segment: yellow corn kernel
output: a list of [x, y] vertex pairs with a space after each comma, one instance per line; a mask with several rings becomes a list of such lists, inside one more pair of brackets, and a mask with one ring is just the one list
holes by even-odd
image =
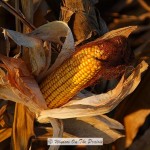
[[96, 57], [100, 57], [100, 54], [97, 52], [98, 46], [92, 46], [90, 47], [81, 49], [81, 50], [77, 52], [70, 58], [66, 61], [50, 75], [40, 84], [40, 87], [47, 104], [48, 108], [55, 108], [61, 106], [69, 101], [78, 91], [82, 89], [83, 86], [95, 76], [101, 67], [101, 63], [94, 58]]

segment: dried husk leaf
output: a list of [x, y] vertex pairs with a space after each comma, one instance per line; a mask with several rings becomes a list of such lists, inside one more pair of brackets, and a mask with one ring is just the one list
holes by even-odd
[[2, 70], [1, 69], [0, 76], [0, 98], [6, 100], [10, 100], [19, 103], [21, 103], [29, 107], [34, 113], [34, 111], [36, 112], [47, 108], [45, 101], [37, 83], [33, 77], [28, 70], [24, 62], [20, 59], [10, 58], [0, 55], [1, 57], [1, 61], [5, 64], [0, 64], [0, 68], [1, 67], [8, 72], [9, 73], [7, 73]]
[[24, 46], [30, 48], [29, 51], [30, 65], [31, 65], [30, 67], [32, 71], [32, 74], [37, 75], [35, 76], [39, 75], [39, 74], [44, 68], [46, 64], [46, 59], [45, 52], [43, 46], [43, 42], [40, 40], [36, 38], [27, 36], [27, 35], [11, 30], [5, 29], [2, 31], [9, 36], [12, 40], [14, 40], [15, 43], [20, 46]]
[[141, 136], [142, 136], [140, 131], [142, 131], [142, 133], [146, 132], [145, 130], [149, 127], [146, 125], [148, 125], [150, 110], [150, 91], [149, 93], [150, 81], [149, 79], [150, 75], [150, 69], [148, 69], [144, 74], [141, 82], [137, 89], [135, 90], [133, 94], [128, 97], [119, 105], [115, 111], [115, 119], [124, 124], [126, 132], [125, 145], [123, 146], [128, 147], [130, 147], [135, 140]]
[[100, 115], [96, 117], [96, 119], [103, 123], [103, 124], [107, 126], [111, 129], [113, 129], [124, 130], [124, 126], [122, 124], [115, 120], [108, 117], [109, 116], [104, 115]]
[[[61, 138], [63, 135], [63, 125], [62, 121], [57, 119], [51, 118], [50, 121], [51, 125], [52, 123], [53, 131], [53, 138], [58, 138], [56, 137]], [[58, 145], [51, 145], [49, 148], [49, 150], [58, 150], [60, 146]]]
[[[74, 41], [72, 33], [70, 29], [66, 23], [61, 21], [53, 21], [39, 27], [27, 35], [15, 31], [4, 29], [4, 31], [2, 31], [15, 41], [20, 47], [21, 45], [30, 48], [29, 52], [30, 62], [32, 73], [33, 74], [36, 76], [37, 76], [37, 80], [39, 81], [54, 70], [57, 67], [66, 59], [71, 56], [75, 48], [74, 47]], [[58, 43], [62, 45], [62, 49], [56, 61], [55, 62], [48, 71], [46, 70], [49, 66], [51, 61], [51, 48], [50, 46], [45, 46], [44, 48], [44, 44], [41, 40]], [[62, 43], [60, 39], [62, 37], [66, 37], [64, 44]], [[47, 45], [50, 44], [47, 42]], [[46, 74], [44, 73], [47, 72]]]
[[[71, 102], [72, 101], [69, 102], [67, 106], [62, 107], [54, 109], [41, 111], [37, 120], [41, 120], [40, 119], [49, 117], [62, 119], [69, 118], [79, 117], [92, 116], [98, 115], [110, 112], [113, 109], [128, 95], [133, 92], [138, 85], [141, 80], [141, 73], [146, 70], [148, 66], [146, 62], [143, 61], [138, 65], [130, 76], [126, 79], [125, 80], [124, 75], [118, 84], [117, 87], [110, 91], [101, 95], [97, 95], [80, 100]], [[71, 105], [72, 106], [69, 106], [70, 104], [69, 103], [73, 103]], [[81, 104], [80, 102], [81, 100]]]
[[104, 141], [104, 144], [108, 144], [113, 142], [119, 138], [123, 137], [124, 136], [120, 133], [110, 128], [109, 125], [106, 124], [97, 117], [80, 117], [82, 118], [71, 119], [63, 120], [64, 122], [64, 131], [70, 134], [74, 135], [78, 137], [96, 137], [102, 137]]
[[[53, 118], [48, 118], [50, 117], [46, 118], [41, 118], [43, 119], [39, 121], [42, 123], [51, 123], [53, 130], [53, 138], [59, 138], [63, 137], [63, 124], [61, 120]], [[55, 150], [59, 149], [60, 146], [58, 145], [51, 145], [49, 149], [50, 150]]]
[[131, 33], [137, 29], [137, 26], [129, 26], [125, 27], [114, 30], [108, 32], [101, 37], [96, 40], [103, 39], [107, 39], [112, 38], [116, 36], [123, 36], [127, 38], [128, 38], [128, 37]]
[[70, 29], [68, 29], [68, 32], [64, 43], [62, 47], [61, 51], [58, 56], [53, 65], [48, 69], [46, 73], [43, 77], [43, 78], [50, 74], [54, 70], [58, 67], [68, 58], [72, 55], [75, 49], [74, 45], [74, 41], [72, 33]]
[[[75, 49], [74, 43], [74, 39], [71, 31], [67, 24], [61, 21], [56, 21], [52, 22], [48, 24], [44, 25], [39, 28], [36, 29], [36, 34], [38, 35], [37, 37], [42, 39], [43, 40], [54, 41], [58, 43], [60, 43], [61, 42], [57, 42], [61, 39], [59, 38], [65, 36], [66, 38], [64, 44], [62, 46], [61, 52], [59, 54], [53, 65], [47, 70], [46, 69], [44, 74], [43, 72], [37, 79], [38, 83], [39, 82], [44, 78], [51, 73], [52, 73], [52, 71], [62, 64], [64, 61], [65, 60], [70, 57], [73, 53]], [[49, 35], [48, 36], [47, 32], [51, 32], [51, 31], [53, 28], [50, 30], [50, 28], [53, 24], [54, 27], [54, 24], [56, 29], [57, 25], [58, 25], [59, 29], [60, 28], [57, 33], [53, 34], [55, 35], [57, 34], [57, 38], [56, 39], [52, 37], [51, 38], [51, 34]]]
[[47, 41], [44, 42], [44, 47], [46, 58], [46, 64], [44, 68], [41, 73], [37, 76], [36, 77], [36, 81], [39, 82], [45, 77], [51, 63], [51, 53], [52, 55], [51, 51], [52, 53], [51, 48], [51, 43]]
[[42, 40], [47, 41], [54, 42], [62, 45], [63, 44], [60, 39], [62, 37], [66, 37], [68, 33], [69, 29], [70, 30], [68, 26], [65, 22], [61, 21], [52, 21], [54, 22], [50, 22], [39, 27], [35, 29], [35, 30], [28, 34], [28, 36], [33, 37], [35, 37]]

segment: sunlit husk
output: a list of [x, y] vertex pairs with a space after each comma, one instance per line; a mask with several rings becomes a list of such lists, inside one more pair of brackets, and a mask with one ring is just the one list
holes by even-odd
[[30, 73], [27, 68], [24, 62], [20, 59], [10, 58], [0, 55], [1, 59], [1, 61], [5, 64], [0, 64], [1, 69], [0, 76], [0, 98], [3, 99], [7, 100], [11, 100], [18, 103], [22, 103], [30, 108], [31, 108], [32, 111], [36, 111], [37, 112], [47, 108], [43, 96], [40, 91], [37, 83], [34, 78]]

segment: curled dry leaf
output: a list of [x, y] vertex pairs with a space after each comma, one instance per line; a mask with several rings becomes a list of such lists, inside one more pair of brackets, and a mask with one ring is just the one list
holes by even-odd
[[61, 51], [58, 56], [54, 63], [51, 67], [51, 68], [47, 70], [46, 74], [44, 76], [45, 78], [48, 74], [52, 73], [53, 70], [61, 65], [64, 61], [65, 60], [70, 57], [73, 53], [75, 49], [74, 46], [74, 41], [73, 36], [71, 32], [72, 31], [69, 31], [65, 41], [62, 47]]
[[[14, 42], [20, 46], [22, 46], [21, 45], [32, 49], [29, 50], [30, 63], [32, 72], [33, 75], [37, 76], [37, 80], [39, 81], [54, 70], [57, 67], [66, 59], [71, 56], [71, 55], [74, 51], [74, 41], [72, 33], [70, 29], [66, 23], [61, 21], [55, 21], [51, 22], [41, 26], [33, 31], [27, 35], [14, 31], [6, 29], [3, 30], [4, 34], [5, 32], [5, 36], [8, 35]], [[50, 65], [51, 59], [51, 47], [49, 46], [43, 46], [46, 45], [42, 42], [45, 41], [46, 41], [47, 45], [49, 45], [49, 42], [54, 42], [58, 43], [62, 45], [62, 49], [55, 62], [47, 72], [46, 68], [47, 70]], [[60, 39], [62, 37], [66, 37], [64, 44], [62, 43]]]
[[30, 67], [32, 71], [32, 74], [37, 75], [35, 76], [39, 75], [39, 74], [44, 68], [46, 64], [46, 59], [45, 52], [43, 46], [43, 42], [41, 40], [31, 37], [28, 36], [18, 32], [12, 30], [4, 29], [4, 31], [3, 32], [9, 36], [12, 40], [14, 40], [15, 43], [20, 46], [24, 46], [30, 48], [29, 52], [30, 62], [31, 67], [30, 65]]
[[[46, 117], [48, 118], [41, 118], [43, 119], [39, 121], [42, 123], [51, 123], [53, 130], [53, 138], [61, 138], [63, 135], [63, 122], [62, 121], [58, 119], [52, 118]], [[49, 149], [50, 150], [54, 150], [59, 149], [60, 146], [59, 145], [55, 146], [57, 145], [53, 146], [55, 145], [51, 145]]]
[[[63, 125], [62, 121], [57, 119], [51, 118], [50, 117], [50, 122], [53, 128], [53, 138], [61, 138], [63, 135]], [[49, 148], [49, 150], [58, 150], [60, 146], [61, 145], [54, 146], [56, 145], [51, 145]]]
[[52, 21], [54, 22], [50, 22], [39, 27], [30, 33], [29, 32], [28, 36], [33, 37], [35, 37], [45, 41], [49, 41], [57, 43], [62, 45], [63, 44], [60, 39], [62, 37], [66, 37], [68, 33], [70, 30], [68, 26], [65, 22], [61, 21]]
[[[121, 137], [123, 137], [123, 135], [117, 131], [114, 130], [123, 130], [124, 128], [122, 124], [115, 120], [108, 117], [104, 115], [98, 115], [100, 116], [90, 117], [82, 117], [74, 119], [71, 119], [63, 120], [64, 124], [64, 131], [70, 134], [80, 137], [103, 137], [104, 143], [105, 144], [111, 143], [115, 141], [117, 139]], [[88, 133], [87, 131], [88, 129]]]
[[[38, 36], [38, 38], [39, 38], [47, 40], [51, 41], [56, 40], [55, 42], [59, 43], [60, 37], [61, 37], [65, 36], [66, 38], [64, 44], [62, 46], [61, 52], [59, 54], [53, 65], [42, 75], [41, 75], [37, 78], [38, 82], [39, 82], [49, 74], [53, 72], [52, 71], [63, 63], [64, 61], [65, 60], [70, 57], [73, 53], [75, 49], [74, 43], [74, 39], [71, 31], [67, 24], [61, 21], [56, 21], [56, 25], [55, 27], [55, 31], [59, 26], [60, 30], [59, 28], [58, 33], [53, 34], [55, 35], [58, 34], [57, 37], [59, 39], [55, 40], [57, 39], [52, 39], [51, 34], [49, 35], [47, 35], [47, 32], [50, 32], [53, 28], [52, 29], [48, 28], [48, 24], [46, 27], [47, 27], [45, 30], [45, 26], [41, 26], [40, 30], [38, 30], [38, 27], [36, 31], [39, 35]], [[64, 30], [65, 28], [65, 34], [61, 34], [61, 30]], [[51, 27], [51, 25], [53, 23], [49, 23]], [[57, 23], [58, 25], [58, 26], [57, 28]], [[55, 24], [55, 21], [54, 22]], [[43, 38], [44, 36], [44, 39]]]
[[138, 85], [141, 79], [141, 73], [146, 70], [148, 66], [146, 62], [143, 61], [142, 63], [137, 66], [131, 75], [126, 79], [125, 79], [124, 75], [118, 84], [113, 90], [109, 91], [106, 93], [85, 98], [82, 99], [77, 101], [75, 100], [70, 101], [70, 102], [63, 107], [58, 108], [49, 110], [42, 110], [37, 120], [42, 120], [40, 119], [49, 117], [62, 119], [69, 118], [81, 117], [88, 116], [94, 116], [102, 114], [109, 112], [113, 109], [128, 95], [134, 91], [134, 90]]
[[[100, 38], [101, 39], [107, 39], [112, 38], [116, 36], [123, 36], [127, 38], [131, 33], [137, 29], [137, 26], [128, 26], [126, 27], [125, 27], [114, 30], [108, 32], [101, 37]], [[98, 39], [96, 40], [99, 40], [99, 37]]]
[[[108, 117], [109, 116], [104, 115], [100, 115], [96, 117], [96, 119], [103, 123], [103, 124], [107, 126], [111, 129], [115, 129], [122, 130], [124, 129], [123, 125], [117, 121]], [[80, 118], [79, 117], [79, 119], [80, 119]], [[81, 117], [81, 119], [82, 119], [82, 118]]]
[[10, 58], [0, 55], [1, 59], [1, 61], [5, 64], [0, 64], [1, 69], [2, 67], [0, 74], [0, 97], [1, 99], [10, 100], [15, 102], [22, 103], [28, 107], [34, 112], [35, 111], [36, 112], [47, 108], [45, 101], [36, 81], [35, 80], [28, 70], [24, 62], [20, 59]]
[[[92, 117], [84, 117], [73, 119], [71, 119], [63, 120], [64, 124], [64, 131], [70, 134], [74, 135], [78, 137], [103, 137], [104, 143], [105, 144], [111, 143], [115, 141], [117, 139], [121, 137], [123, 137], [123, 135], [117, 131], [116, 131], [112, 128], [119, 129], [123, 129], [123, 126], [118, 122], [103, 115], [102, 116]], [[113, 128], [110, 127], [114, 126], [113, 127]]]

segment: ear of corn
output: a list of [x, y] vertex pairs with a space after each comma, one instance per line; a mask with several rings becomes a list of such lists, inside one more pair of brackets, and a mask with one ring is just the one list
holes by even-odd
[[[41, 91], [43, 94], [46, 101], [48, 107], [50, 108], [54, 108], [59, 107], [66, 103], [79, 91], [86, 87], [90, 83], [94, 82], [100, 74], [101, 69], [105, 66], [102, 61], [107, 61], [107, 59], [110, 59], [111, 51], [115, 52], [114, 51], [114, 49], [119, 48], [117, 51], [121, 51], [119, 46], [122, 44], [122, 39], [118, 38], [116, 41], [116, 45], [111, 45], [111, 40], [110, 41], [92, 42], [83, 46], [76, 51], [71, 58], [70, 58], [63, 63], [50, 75], [40, 84]], [[107, 44], [110, 44], [109, 46], [111, 50], [109, 52], [107, 48]]]

